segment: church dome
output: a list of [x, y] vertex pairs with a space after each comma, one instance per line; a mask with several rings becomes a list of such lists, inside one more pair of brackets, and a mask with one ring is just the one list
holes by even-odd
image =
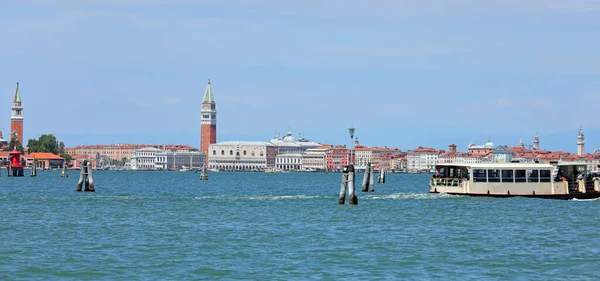
[[283, 141], [286, 142], [294, 142], [295, 140], [293, 136], [292, 135], [291, 131], [288, 131], [286, 135], [283, 137]]
[[483, 146], [488, 149], [493, 149], [494, 147], [494, 143], [491, 142], [491, 140], [487, 140], [489, 141]]

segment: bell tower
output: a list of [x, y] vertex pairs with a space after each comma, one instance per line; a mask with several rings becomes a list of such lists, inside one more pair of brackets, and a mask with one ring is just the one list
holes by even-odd
[[577, 152], [578, 156], [583, 157], [585, 156], [585, 149], [584, 134], [581, 128], [582, 127], [580, 127], [577, 138]]
[[21, 99], [19, 89], [19, 84], [17, 81], [17, 85], [12, 106], [11, 125], [10, 138], [17, 138], [24, 147], [23, 140], [23, 117], [22, 113], [23, 109], [21, 103]]
[[201, 115], [201, 132], [200, 151], [206, 153], [207, 160], [209, 156], [208, 149], [210, 144], [216, 143], [216, 115], [217, 113], [215, 100], [212, 91], [211, 86], [210, 79], [208, 79], [208, 83], [205, 92], [202, 104]]
[[541, 149], [539, 147], [539, 136], [537, 132], [536, 133], [536, 134], [534, 138], [533, 147], [533, 149], [537, 150]]

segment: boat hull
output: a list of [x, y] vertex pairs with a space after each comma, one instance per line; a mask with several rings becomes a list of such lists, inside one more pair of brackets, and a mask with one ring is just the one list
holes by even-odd
[[593, 199], [600, 198], [600, 193], [596, 192], [585, 193], [563, 194], [485, 194], [465, 193], [443, 192], [438, 192], [432, 191], [429, 193], [443, 193], [451, 195], [456, 195], [478, 197], [493, 197], [497, 198], [516, 197], [540, 198], [547, 199], [569, 200], [576, 199]]

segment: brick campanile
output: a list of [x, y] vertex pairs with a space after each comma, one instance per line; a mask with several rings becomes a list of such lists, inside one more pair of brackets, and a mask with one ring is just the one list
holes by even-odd
[[10, 139], [17, 137], [22, 146], [26, 146], [23, 142], [23, 117], [22, 113], [23, 109], [21, 104], [21, 100], [19, 90], [19, 84], [17, 81], [17, 86], [14, 98], [12, 107], [11, 124]]
[[210, 144], [216, 143], [216, 131], [217, 133], [216, 116], [217, 112], [216, 109], [216, 105], [212, 91], [210, 81], [208, 78], [208, 84], [204, 96], [202, 104], [201, 115], [201, 130], [200, 151], [206, 153], [207, 161], [208, 162], [209, 153], [208, 149]]

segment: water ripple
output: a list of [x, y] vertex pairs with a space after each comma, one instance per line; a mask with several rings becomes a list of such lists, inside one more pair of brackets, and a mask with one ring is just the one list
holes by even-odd
[[198, 181], [198, 173], [172, 173], [96, 172], [96, 193], [74, 192], [77, 178], [60, 178], [60, 171], [41, 171], [36, 178], [0, 178], [0, 237], [0, 280], [113, 280], [117, 279], [152, 280], [310, 280], [400, 280], [484, 280], [491, 279], [514, 280], [598, 280], [596, 265], [600, 264], [600, 243], [597, 238], [599, 206], [596, 200], [565, 201], [522, 198], [479, 198], [427, 193], [427, 175], [388, 175], [386, 184], [377, 184], [375, 193], [358, 192], [359, 206], [337, 205], [340, 174], [297, 173], [282, 174], [246, 173], [212, 173], [209, 181]]

